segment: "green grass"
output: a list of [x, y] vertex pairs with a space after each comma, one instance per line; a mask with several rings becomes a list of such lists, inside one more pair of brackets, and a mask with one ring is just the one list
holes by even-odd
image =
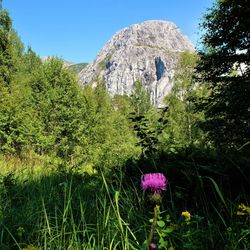
[[[127, 193], [123, 188], [115, 183], [110, 185], [103, 175], [99, 176], [69, 172], [59, 172], [50, 170], [48, 174], [41, 175], [29, 173], [25, 178], [21, 173], [24, 171], [6, 174], [2, 176], [1, 187], [1, 234], [0, 243], [3, 248], [8, 246], [11, 249], [19, 249], [31, 245], [39, 247], [43, 249], [139, 249], [139, 243], [135, 234], [141, 229], [135, 225], [138, 225], [143, 221], [139, 213], [135, 213], [137, 209], [134, 212], [134, 204], [128, 204], [128, 201], [132, 202], [133, 198], [130, 194], [134, 195], [137, 190], [131, 190], [131, 194]], [[129, 220], [135, 223], [132, 230]], [[125, 196], [129, 200], [123, 200]]]
[[[41, 158], [34, 160], [2, 157], [0, 161], [1, 172], [0, 187], [0, 249], [18, 249], [33, 250], [44, 249], [49, 250], [114, 249], [124, 250], [137, 249], [148, 249], [144, 243], [147, 238], [151, 225], [149, 221], [153, 216], [153, 207], [147, 199], [147, 194], [142, 192], [139, 185], [140, 181], [135, 174], [133, 180], [121, 170], [115, 169], [108, 173], [103, 173], [97, 170], [93, 175], [77, 171], [64, 169], [59, 171], [53, 166], [49, 164], [49, 159]], [[238, 217], [237, 213], [239, 204], [247, 199], [247, 195], [243, 189], [233, 201], [225, 197], [225, 191], [215, 178], [206, 176], [199, 178], [200, 184], [197, 197], [197, 203], [191, 207], [185, 206], [179, 200], [175, 181], [169, 172], [170, 184], [163, 197], [161, 208], [162, 228], [158, 227], [152, 240], [159, 244], [160, 237], [167, 244], [167, 248], [182, 249], [249, 249], [250, 235], [250, 217], [248, 212]], [[181, 211], [189, 210], [191, 214], [191, 223], [182, 223]], [[210, 197], [205, 190], [209, 189]], [[184, 167], [189, 166], [185, 162]]]

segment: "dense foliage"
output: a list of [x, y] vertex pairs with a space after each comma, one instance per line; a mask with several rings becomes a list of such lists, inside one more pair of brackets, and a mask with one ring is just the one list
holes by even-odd
[[198, 108], [205, 111], [206, 119], [204, 125], [204, 129], [208, 132], [209, 136], [218, 146], [227, 147], [240, 147], [249, 142], [250, 138], [250, 66], [250, 22], [249, 18], [250, 8], [249, 1], [245, 0], [225, 0], [216, 2], [211, 10], [205, 15], [202, 27], [205, 31], [203, 38], [203, 49], [199, 52], [200, 58], [197, 68], [200, 80], [209, 83], [210, 95], [202, 100]]
[[195, 107], [192, 101], [193, 99], [205, 96], [206, 90], [206, 86], [197, 86], [197, 84], [193, 77], [197, 59], [197, 55], [189, 52], [185, 52], [179, 57], [179, 62], [175, 76], [175, 83], [170, 94], [165, 97], [165, 101], [169, 110], [166, 115], [167, 120], [168, 124], [164, 132], [165, 140], [166, 147], [171, 147], [171, 145], [179, 146], [180, 147], [187, 146], [192, 144], [201, 143], [202, 137], [201, 131], [197, 127], [197, 123], [202, 120], [203, 116], [202, 114], [196, 114], [194, 111]]
[[136, 139], [124, 113], [112, 106], [112, 102], [101, 83], [94, 89], [88, 87], [81, 89], [77, 82], [76, 76], [69, 70], [63, 66], [63, 61], [56, 58], [49, 58], [44, 62], [29, 48], [25, 52], [21, 42], [11, 26], [11, 21], [7, 12], [1, 11], [1, 27], [2, 45], [1, 62], [0, 105], [0, 151], [4, 153], [12, 153], [21, 155], [31, 151], [40, 155], [45, 154], [57, 158], [60, 163], [79, 167], [84, 164], [101, 165], [109, 162], [109, 166], [120, 164], [133, 154], [136, 149], [133, 143]]

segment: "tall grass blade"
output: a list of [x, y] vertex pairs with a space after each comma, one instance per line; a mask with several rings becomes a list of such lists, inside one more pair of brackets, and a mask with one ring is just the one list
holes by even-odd
[[211, 177], [205, 176], [202, 178], [210, 180], [212, 183], [218, 195], [225, 206], [227, 209], [227, 205], [221, 192], [217, 184]]

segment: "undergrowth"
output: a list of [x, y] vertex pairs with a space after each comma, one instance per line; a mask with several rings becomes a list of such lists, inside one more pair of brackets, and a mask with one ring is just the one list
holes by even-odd
[[[31, 162], [27, 161], [6, 159], [1, 161], [0, 208], [0, 249], [18, 249], [29, 250], [48, 249], [52, 250], [65, 249], [73, 250], [88, 249], [147, 249], [147, 245], [145, 245], [151, 225], [151, 219], [153, 215], [153, 207], [148, 199], [147, 194], [142, 192], [140, 185], [140, 174], [147, 172], [154, 167], [151, 159], [141, 159], [140, 161], [128, 162], [131, 168], [117, 168], [104, 172], [98, 168], [91, 174], [74, 169], [58, 168], [48, 165], [48, 161]], [[218, 163], [211, 157], [206, 167], [194, 154], [191, 158], [184, 155], [174, 156], [160, 155], [154, 162], [155, 171], [163, 172], [170, 182], [161, 202], [157, 229], [153, 238], [159, 249], [250, 249], [250, 227], [249, 195], [241, 184], [232, 192], [228, 190], [224, 176], [220, 176], [220, 171], [214, 170]], [[185, 211], [191, 214], [191, 219], [186, 223], [181, 214]], [[147, 163], [149, 168], [143, 168]], [[14, 166], [18, 163], [20, 168]]]

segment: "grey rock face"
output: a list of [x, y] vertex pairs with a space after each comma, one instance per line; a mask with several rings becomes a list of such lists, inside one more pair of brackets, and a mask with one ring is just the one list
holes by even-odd
[[153, 20], [151, 21], [146, 21], [142, 23], [133, 25], [118, 32], [111, 38], [100, 52], [94, 61], [91, 63], [79, 73], [80, 83], [82, 85], [90, 83], [95, 85], [96, 79], [104, 80], [108, 91], [112, 95], [118, 94], [121, 95], [130, 95], [135, 81], [139, 80], [145, 88], [149, 91], [151, 98], [153, 104], [158, 107], [162, 105], [164, 96], [169, 93], [173, 85], [173, 79], [178, 60], [180, 53], [186, 50], [194, 52], [193, 46], [190, 40], [181, 33], [175, 24], [165, 21], [159, 21]]

